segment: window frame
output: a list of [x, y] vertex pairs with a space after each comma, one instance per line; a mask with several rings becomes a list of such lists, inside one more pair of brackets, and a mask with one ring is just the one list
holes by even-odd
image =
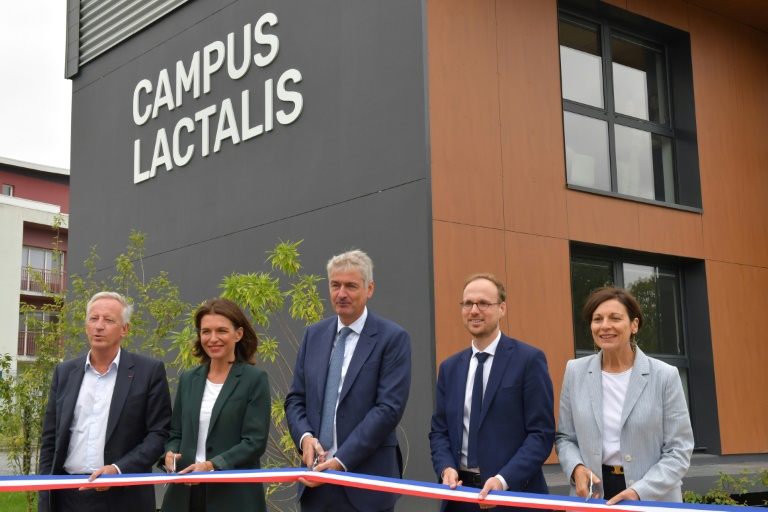
[[[606, 190], [568, 183], [567, 172], [565, 177], [566, 185], [569, 189], [686, 211], [702, 213], [701, 187], [696, 129], [691, 48], [689, 33], [641, 16], [612, 5], [592, 0], [559, 0], [557, 13], [558, 33], [561, 20], [587, 26], [597, 27], [602, 55], [602, 85], [604, 89], [604, 108], [600, 109], [561, 98], [563, 113], [568, 112], [608, 122], [608, 153], [612, 189]], [[642, 120], [615, 112], [610, 34], [618, 34], [624, 39], [657, 50], [663, 48], [669, 127], [655, 122]], [[615, 138], [615, 128], [616, 124], [671, 138], [672, 145], [674, 202], [629, 195], [618, 192]], [[558, 38], [558, 56], [560, 42]]]
[[14, 185], [10, 184], [7, 184], [3, 183], [2, 186], [2, 195], [6, 196], [7, 197], [14, 197], [14, 193], [15, 189]]

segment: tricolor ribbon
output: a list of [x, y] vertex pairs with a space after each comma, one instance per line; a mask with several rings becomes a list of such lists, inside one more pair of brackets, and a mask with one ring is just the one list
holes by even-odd
[[[0, 476], [0, 492], [30, 491], [71, 488], [90, 488], [112, 486], [150, 485], [173, 483], [291, 483], [303, 478], [309, 481], [319, 482], [432, 499], [460, 501], [478, 503], [479, 489], [460, 487], [452, 490], [445, 485], [400, 479], [396, 479], [336, 471], [310, 472], [303, 468], [287, 469], [240, 470], [190, 473], [185, 475], [156, 473], [142, 474], [103, 475], [93, 482], [88, 482], [88, 476], [67, 475], [63, 476]], [[561, 510], [579, 512], [589, 512], [599, 510], [609, 510], [613, 512], [665, 512], [698, 511], [702, 512], [723, 511], [742, 512], [756, 507], [749, 507], [632, 501], [625, 501], [610, 507], [605, 506], [605, 500], [591, 499], [585, 502], [583, 498], [524, 493], [493, 491], [485, 498], [484, 503], [490, 505], [527, 507], [532, 509]]]

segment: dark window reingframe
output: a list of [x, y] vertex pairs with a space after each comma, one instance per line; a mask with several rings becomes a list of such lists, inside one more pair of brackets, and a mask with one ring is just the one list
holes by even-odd
[[[604, 107], [600, 109], [563, 99], [563, 111], [598, 119], [608, 121], [611, 128], [616, 125], [642, 129], [643, 131], [671, 138], [673, 146], [674, 179], [675, 201], [669, 202], [618, 193], [614, 130], [609, 129], [609, 150], [611, 181], [610, 191], [568, 183], [568, 188], [686, 210], [701, 211], [702, 206], [694, 103], [690, 37], [688, 33], [608, 4], [591, 0], [561, 0], [559, 4], [558, 27], [562, 20], [599, 28], [602, 56]], [[651, 45], [655, 49], [664, 51], [668, 100], [667, 110], [671, 123], [668, 128], [658, 123], [642, 121], [615, 112], [613, 106], [613, 91], [610, 79], [612, 63], [610, 56], [610, 36], [613, 32], [635, 43]]]

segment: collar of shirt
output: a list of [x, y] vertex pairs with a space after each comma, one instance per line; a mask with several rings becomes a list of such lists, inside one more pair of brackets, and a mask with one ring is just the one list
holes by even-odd
[[[115, 368], [113, 369], [118, 370], [122, 349], [119, 349], [117, 354], [113, 361], [109, 364], [109, 369]], [[84, 367], [84, 372], [92, 371], [98, 373], [93, 367], [90, 361], [91, 351], [87, 355], [86, 361]]]
[[[362, 331], [368, 316], [367, 306], [366, 306], [361, 316], [347, 327], [351, 328], [354, 333], [359, 335]], [[345, 326], [340, 319], [340, 317], [337, 317], [337, 335], [341, 329]]]
[[[500, 340], [501, 334], [500, 329], [494, 341], [487, 347], [482, 352], [488, 353], [490, 357], [494, 357], [496, 349]], [[481, 351], [477, 349], [473, 340], [471, 344], [472, 352], [472, 359], [475, 360], [475, 354]]]

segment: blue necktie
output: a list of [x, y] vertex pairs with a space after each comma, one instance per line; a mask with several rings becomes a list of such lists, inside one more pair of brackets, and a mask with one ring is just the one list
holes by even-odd
[[332, 447], [334, 433], [335, 411], [343, 365], [346, 338], [353, 332], [351, 328], [347, 327], [343, 327], [340, 332], [338, 340], [331, 356], [327, 377], [321, 419], [320, 434], [318, 439], [323, 449], [326, 451]]
[[479, 425], [483, 399], [483, 367], [484, 363], [490, 354], [479, 351], [476, 355], [478, 362], [475, 374], [473, 388], [470, 415], [467, 456], [467, 467], [472, 468], [478, 467], [478, 461], [477, 454], [479, 439]]

